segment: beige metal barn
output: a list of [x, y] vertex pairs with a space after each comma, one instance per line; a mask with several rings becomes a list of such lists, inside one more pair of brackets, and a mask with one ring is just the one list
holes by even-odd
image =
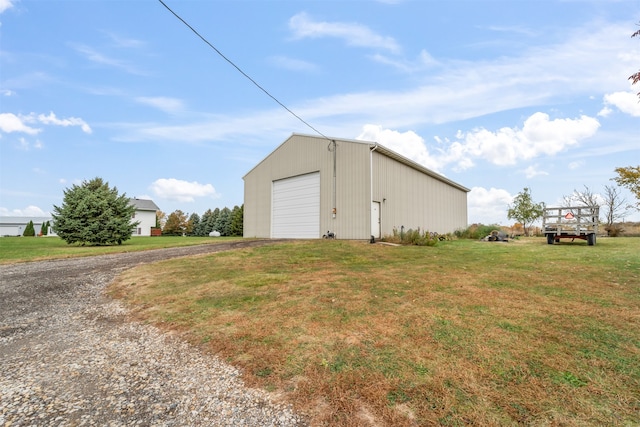
[[329, 231], [341, 239], [368, 239], [372, 236], [379, 238], [403, 227], [441, 233], [452, 232], [467, 226], [467, 188], [408, 159], [377, 143], [344, 139], [327, 139], [320, 137], [295, 133], [244, 176], [244, 237], [281, 238], [320, 238]]

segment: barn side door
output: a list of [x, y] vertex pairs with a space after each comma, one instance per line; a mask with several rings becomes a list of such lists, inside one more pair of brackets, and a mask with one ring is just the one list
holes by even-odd
[[381, 236], [380, 208], [380, 202], [372, 202], [371, 209], [371, 234], [376, 238], [380, 238]]

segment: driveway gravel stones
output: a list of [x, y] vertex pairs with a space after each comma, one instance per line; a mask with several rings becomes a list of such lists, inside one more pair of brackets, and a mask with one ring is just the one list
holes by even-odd
[[174, 335], [165, 333], [150, 325], [129, 321], [125, 307], [104, 294], [104, 289], [119, 272], [138, 264], [169, 258], [272, 243], [272, 241], [244, 241], [237, 242], [51, 261], [22, 263], [0, 266], [0, 426], [306, 426], [306, 420], [286, 405], [276, 402], [265, 391], [244, 387], [239, 371], [214, 356], [203, 354]]

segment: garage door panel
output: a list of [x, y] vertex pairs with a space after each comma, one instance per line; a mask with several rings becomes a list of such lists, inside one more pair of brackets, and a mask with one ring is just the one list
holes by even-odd
[[275, 238], [319, 238], [320, 204], [320, 173], [315, 173], [303, 175], [272, 182], [272, 228], [271, 235]]

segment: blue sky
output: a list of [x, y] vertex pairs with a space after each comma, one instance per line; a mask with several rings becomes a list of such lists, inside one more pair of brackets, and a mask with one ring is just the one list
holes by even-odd
[[[511, 224], [505, 213], [514, 195], [529, 186], [534, 200], [552, 205], [585, 186], [597, 194], [613, 182], [614, 168], [640, 164], [640, 104], [628, 77], [640, 68], [640, 39], [630, 37], [640, 22], [640, 1], [454, 1], [267, 1], [165, 1], [168, 6], [267, 91], [321, 133], [333, 137], [376, 141], [468, 187], [469, 222]], [[0, 0], [0, 215], [45, 215], [62, 202], [64, 189], [99, 176], [131, 197], [152, 198], [164, 212], [202, 213], [210, 208], [239, 205], [243, 202], [243, 175], [294, 132], [314, 134], [313, 130], [288, 113], [202, 41], [158, 1], [58, 1]], [[625, 219], [640, 220], [637, 211]], [[627, 191], [622, 192], [629, 202], [635, 200]]]

